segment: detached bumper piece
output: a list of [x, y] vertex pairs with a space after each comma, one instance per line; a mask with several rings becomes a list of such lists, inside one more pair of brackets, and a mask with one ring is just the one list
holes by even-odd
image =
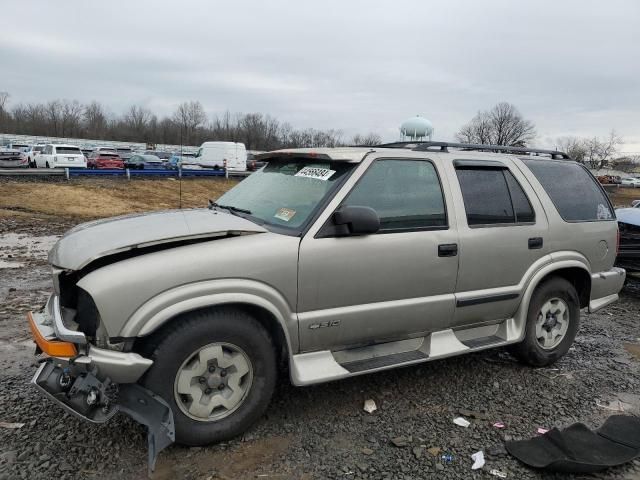
[[47, 397], [53, 400], [74, 415], [93, 423], [104, 423], [113, 417], [120, 410], [148, 428], [148, 460], [149, 474], [153, 471], [159, 453], [175, 441], [175, 432], [173, 414], [168, 404], [161, 398], [137, 384], [113, 384], [109, 378], [100, 381], [96, 375], [96, 370], [92, 371], [81, 365], [60, 363], [58, 359], [50, 358], [42, 362], [31, 382]]
[[526, 465], [536, 468], [559, 472], [572, 473], [592, 473], [629, 462], [640, 455], [640, 418], [627, 415], [615, 415], [608, 418], [604, 424], [596, 431], [592, 431], [581, 423], [576, 423], [561, 431], [554, 428], [544, 435], [528, 440], [507, 442], [505, 446], [508, 452]]

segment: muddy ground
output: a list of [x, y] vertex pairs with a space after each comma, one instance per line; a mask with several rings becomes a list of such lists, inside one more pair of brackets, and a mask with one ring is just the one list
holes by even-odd
[[[307, 388], [295, 388], [282, 378], [267, 414], [241, 438], [223, 444], [202, 448], [171, 447], [161, 453], [153, 479], [355, 479], [495, 478], [488, 471], [498, 469], [512, 479], [543, 478], [605, 478], [640, 479], [640, 459], [593, 476], [553, 475], [531, 470], [504, 453], [503, 440], [534, 437], [537, 427], [560, 427], [581, 421], [594, 428], [619, 409], [640, 416], [640, 283], [633, 280], [626, 285], [619, 302], [595, 314], [583, 314], [581, 330], [571, 351], [552, 368], [534, 369], [517, 363], [503, 350], [494, 350]], [[81, 219], [12, 208], [0, 213], [0, 421], [23, 424], [19, 429], [0, 426], [0, 479], [146, 479], [146, 441], [144, 429], [121, 414], [101, 427], [84, 423], [40, 396], [28, 383], [35, 369], [33, 349], [25, 318], [25, 312], [43, 305], [50, 291], [50, 278], [44, 255], [56, 237]], [[488, 461], [482, 470], [471, 471], [471, 454], [482, 449]], [[469, 429], [456, 426], [451, 422], [463, 412], [471, 422]], [[374, 399], [379, 409], [372, 414], [362, 411], [365, 399]], [[502, 431], [491, 426], [497, 420], [507, 424]], [[447, 452], [454, 457], [449, 464], [440, 458]]]

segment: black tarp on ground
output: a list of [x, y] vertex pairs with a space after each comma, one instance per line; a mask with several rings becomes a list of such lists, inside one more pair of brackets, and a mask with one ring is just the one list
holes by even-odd
[[571, 473], [587, 473], [594, 472], [625, 463], [640, 455], [640, 418], [627, 415], [615, 415], [608, 418], [604, 424], [597, 431], [592, 431], [582, 423], [576, 423], [563, 430], [553, 429], [543, 435], [527, 440], [506, 442], [505, 447], [510, 454], [531, 467], [555, 471]]

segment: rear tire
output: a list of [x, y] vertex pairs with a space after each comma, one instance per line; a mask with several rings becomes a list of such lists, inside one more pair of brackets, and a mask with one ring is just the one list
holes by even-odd
[[[142, 385], [162, 397], [171, 407], [174, 415], [176, 442], [186, 445], [199, 446], [230, 439], [245, 431], [263, 414], [268, 406], [275, 387], [277, 375], [275, 350], [269, 334], [259, 322], [244, 312], [229, 308], [194, 313], [180, 319], [159, 334], [152, 335], [142, 349], [155, 362], [142, 380]], [[217, 405], [212, 411], [208, 409], [213, 405]]]
[[511, 347], [511, 352], [523, 362], [535, 367], [547, 366], [555, 362], [567, 353], [574, 340], [579, 328], [580, 316], [580, 305], [578, 295], [573, 285], [565, 279], [558, 277], [553, 277], [537, 287], [532, 296], [529, 305], [524, 341]]

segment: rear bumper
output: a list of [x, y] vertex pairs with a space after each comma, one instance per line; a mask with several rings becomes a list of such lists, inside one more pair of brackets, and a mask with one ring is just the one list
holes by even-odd
[[626, 271], [622, 268], [615, 267], [608, 271], [595, 273], [591, 277], [591, 296], [588, 309], [590, 313], [595, 312], [604, 307], [618, 300], [618, 293], [623, 287], [626, 276]]

